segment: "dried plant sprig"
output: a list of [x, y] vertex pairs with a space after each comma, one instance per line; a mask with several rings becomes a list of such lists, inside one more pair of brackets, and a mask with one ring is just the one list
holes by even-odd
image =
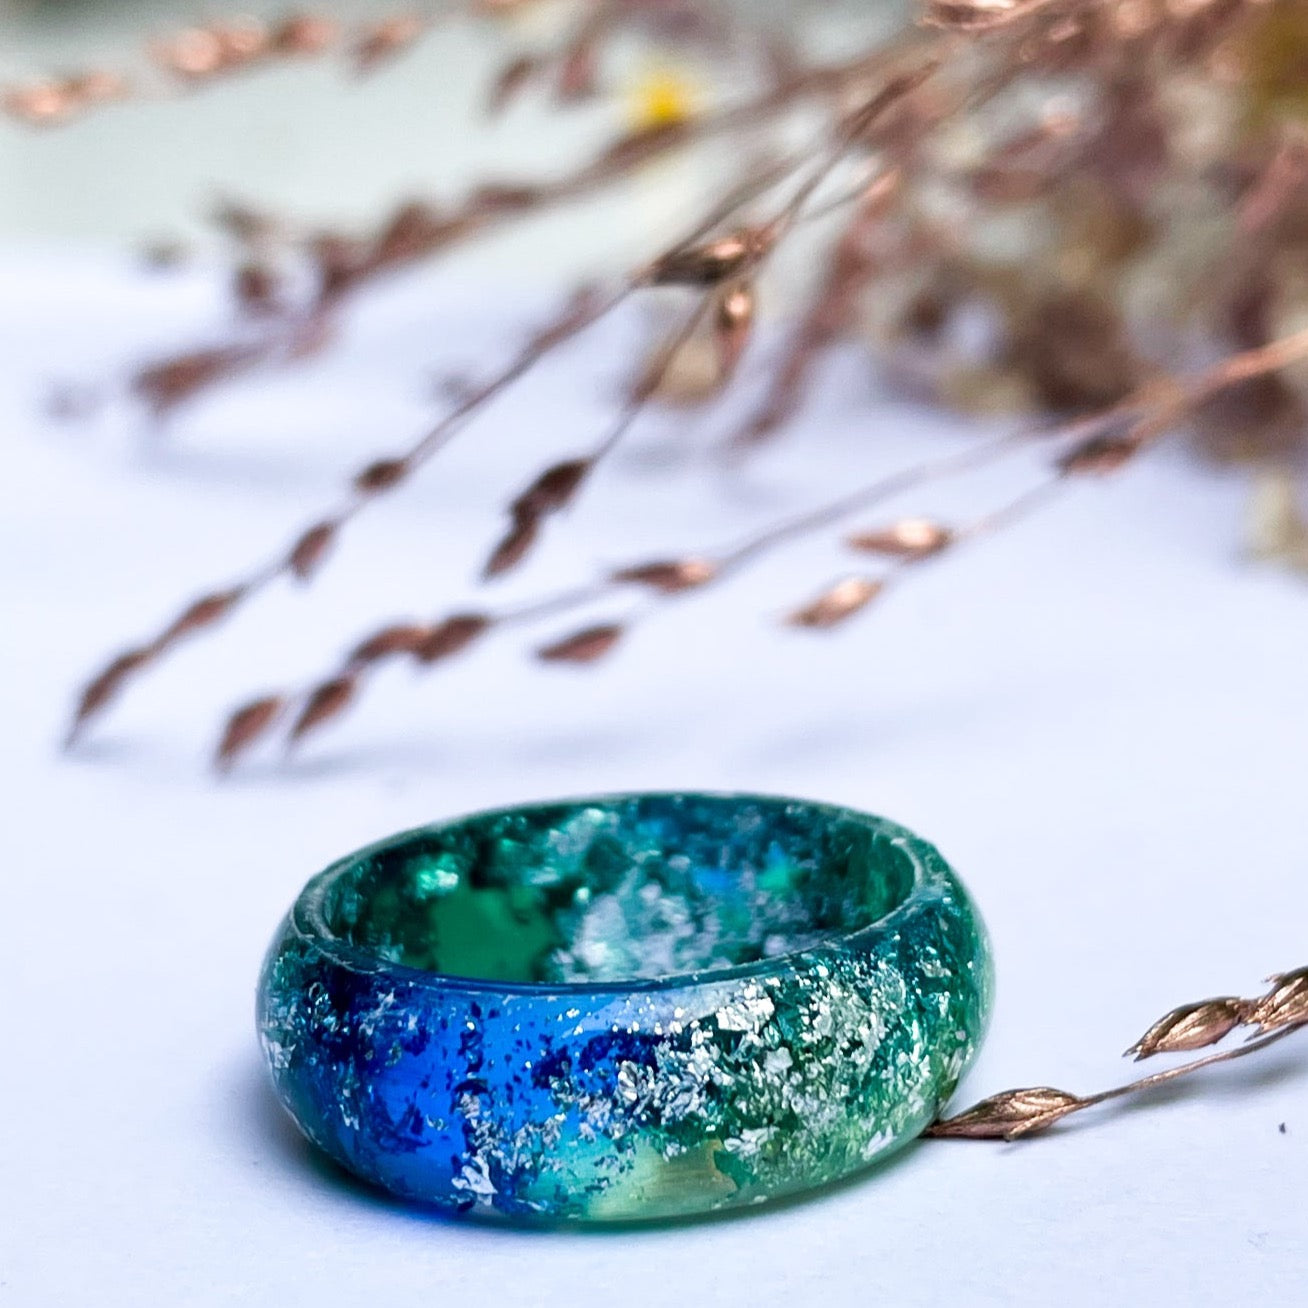
[[[0, 110], [18, 122], [36, 126], [61, 125], [115, 98], [160, 99], [227, 81], [235, 75], [274, 64], [337, 56], [356, 74], [366, 74], [394, 60], [443, 23], [462, 17], [501, 16], [528, 8], [539, 0], [458, 0], [448, 3], [427, 2], [396, 6], [395, 12], [348, 23], [310, 11], [291, 12], [270, 22], [248, 16], [217, 19], [155, 36], [143, 45], [144, 66], [129, 71], [104, 67], [71, 76], [14, 84], [0, 90]], [[488, 105], [497, 112], [531, 81], [550, 79], [557, 102], [568, 103], [595, 92], [601, 42], [645, 21], [649, 6], [612, 0], [578, 0], [579, 16], [565, 40], [551, 50], [513, 56], [496, 75]], [[800, 77], [808, 70], [797, 64], [788, 71]], [[748, 35], [744, 20], [737, 17], [732, 24]], [[693, 31], [693, 25], [682, 24], [682, 32]]]
[[792, 626], [823, 630], [836, 626], [859, 612], [881, 593], [885, 585], [884, 579], [851, 575], [828, 586], [818, 596], [790, 614], [786, 620]]
[[854, 208], [833, 249], [824, 278], [791, 335], [763, 402], [735, 436], [735, 443], [755, 444], [776, 431], [797, 412], [813, 367], [828, 346], [851, 328], [862, 293], [879, 267], [872, 241], [886, 208], [895, 191], [900, 174], [898, 168], [880, 171], [872, 183], [863, 187]]
[[[665, 599], [721, 581], [788, 542], [832, 526], [872, 506], [934, 482], [981, 468], [1034, 441], [1061, 446], [1048, 474], [1002, 506], [958, 527], [947, 528], [910, 519], [905, 536], [933, 545], [930, 549], [907, 549], [891, 557], [889, 567], [878, 577], [859, 576], [840, 578], [786, 618], [791, 625], [817, 631], [833, 629], [864, 609], [909, 568], [1006, 529], [1043, 505], [1083, 476], [1118, 471], [1128, 458], [1097, 456], [1105, 444], [1124, 447], [1131, 458], [1170, 430], [1201, 403], [1228, 386], [1308, 356], [1307, 330], [1272, 345], [1232, 356], [1187, 379], [1155, 378], [1101, 413], [1048, 430], [1019, 430], [897, 471], [806, 512], [778, 521], [719, 553], [619, 566], [599, 581], [494, 617], [480, 614], [478, 634], [493, 627], [533, 620], [604, 598], [617, 585], [636, 584]], [[593, 663], [615, 648], [629, 626], [605, 622], [606, 639], [594, 640], [594, 625], [566, 635], [542, 648], [544, 661]], [[319, 684], [328, 687], [344, 677], [350, 681], [351, 695], [334, 698], [332, 714], [314, 714], [313, 727], [339, 715], [354, 699], [360, 668], [350, 666]], [[586, 657], [568, 659], [574, 641]], [[413, 653], [400, 646], [386, 653]], [[564, 650], [563, 656], [549, 657], [551, 650]]]
[[[333, 232], [313, 232], [302, 239], [304, 250], [319, 275], [319, 289], [307, 307], [285, 315], [265, 331], [260, 341], [242, 344], [251, 357], [227, 374], [218, 369], [175, 397], [187, 400], [248, 366], [302, 358], [304, 341], [316, 339], [351, 296], [380, 279], [450, 251], [466, 241], [504, 225], [581, 198], [629, 176], [649, 162], [689, 146], [781, 114], [806, 98], [836, 96], [887, 62], [887, 51], [876, 51], [874, 55], [808, 68], [790, 81], [733, 104], [696, 113], [683, 120], [640, 126], [623, 132], [570, 172], [555, 179], [481, 183], [453, 208], [426, 201], [406, 201], [371, 232], [357, 238]], [[151, 370], [164, 369], [182, 360], [167, 358], [147, 366]], [[267, 224], [260, 227], [261, 238], [268, 236]], [[276, 224], [285, 234], [290, 225]]]
[[149, 642], [119, 654], [88, 682], [79, 696], [66, 740], [67, 745], [74, 743], [87, 722], [102, 711], [119, 694], [126, 682], [161, 657], [184, 639], [222, 620], [247, 596], [247, 586], [238, 585], [200, 597], [190, 604]]
[[60, 126], [114, 101], [164, 98], [226, 81], [235, 75], [276, 64], [340, 54], [356, 74], [368, 73], [400, 55], [442, 21], [485, 8], [478, 0], [462, 5], [409, 5], [393, 13], [349, 24], [312, 12], [292, 12], [269, 22], [249, 16], [214, 20], [151, 38], [144, 46], [145, 68], [128, 71], [103, 66], [72, 75], [14, 84], [0, 90], [0, 109], [14, 120], [31, 126]]
[[[607, 297], [584, 296], [530, 341], [504, 371], [473, 392], [403, 456], [375, 461], [354, 477], [354, 496], [336, 513], [312, 525], [288, 551], [233, 588], [229, 608], [287, 572], [304, 580], [320, 563], [341, 528], [378, 494], [398, 486], [439, 450], [471, 416], [562, 343], [612, 311], [633, 291], [654, 281], [658, 269], [672, 266], [719, 222], [776, 179], [767, 171], [734, 193], [729, 204], [719, 204], [683, 238], [627, 280], [619, 290]], [[681, 346], [714, 304], [712, 292], [706, 290], [678, 334], [667, 344], [648, 386], [634, 389], [614, 424], [589, 456], [549, 468], [512, 503], [510, 530], [491, 554], [485, 570], [489, 577], [510, 569], [525, 556], [537, 538], [543, 516], [564, 506], [594, 467], [613, 450], [641, 412]], [[880, 115], [923, 83], [939, 67], [933, 59], [895, 76], [848, 118], [841, 136], [816, 168], [812, 169], [772, 221], [740, 238], [746, 254], [713, 282], [755, 272], [782, 238], [799, 220], [809, 198], [841, 160], [850, 143], [868, 130]], [[176, 644], [176, 637], [157, 639], [118, 659], [89, 683], [77, 706], [67, 740], [75, 741], [89, 721], [103, 711], [130, 678], [158, 660]], [[187, 383], [215, 368], [209, 359], [184, 373]], [[312, 716], [311, 726], [324, 719], [322, 713]], [[351, 697], [341, 696], [341, 708]]]
[[[295, 714], [286, 743], [294, 745], [343, 713], [357, 697], [368, 677], [394, 658], [406, 657], [424, 669], [458, 656], [494, 630], [529, 624], [586, 603], [605, 593], [603, 584], [565, 592], [530, 604], [496, 610], [456, 612], [428, 623], [401, 621], [385, 624], [357, 642], [338, 670], [300, 691], [266, 693], [235, 710], [226, 721], [214, 754], [214, 766], [223, 773], [243, 755], [271, 733], [287, 714]], [[599, 657], [615, 644], [622, 631], [601, 626], [587, 629], [540, 651], [546, 662], [587, 662]]]
[[[936, 59], [927, 59], [894, 76], [848, 116], [836, 140], [819, 164], [806, 176], [774, 218], [762, 225], [750, 225], [700, 246], [685, 241], [652, 262], [636, 279], [652, 285], [689, 285], [704, 288], [693, 309], [662, 346], [629, 394], [613, 425], [589, 455], [549, 468], [510, 504], [510, 528], [490, 554], [483, 576], [494, 577], [519, 564], [536, 542], [544, 517], [566, 506], [589, 475], [615, 449], [659, 389], [678, 355], [716, 304], [715, 292], [727, 282], [755, 277], [789, 231], [801, 220], [806, 204], [855, 143], [866, 137], [882, 116], [923, 85], [940, 68]], [[733, 310], [738, 317], [752, 311], [752, 301]], [[558, 487], [545, 494], [542, 488], [553, 483]]]
[[1014, 1140], [1043, 1131], [1067, 1116], [1116, 1099], [1136, 1095], [1199, 1070], [1258, 1052], [1308, 1025], [1308, 971], [1308, 966], [1270, 978], [1273, 988], [1260, 998], [1223, 997], [1180, 1006], [1159, 1019], [1126, 1053], [1138, 1060], [1158, 1054], [1190, 1051], [1213, 1046], [1241, 1027], [1253, 1027], [1256, 1033], [1248, 1042], [1085, 1097], [1049, 1087], [1013, 1090], [988, 1097], [961, 1113], [936, 1120], [924, 1133], [930, 1137], [945, 1138]]
[[1261, 1033], [1271, 1032], [1308, 1021], [1308, 966], [1270, 977], [1272, 988], [1254, 1005], [1247, 1021]]
[[[1123, 441], [1133, 455], [1174, 427], [1187, 413], [1225, 388], [1308, 356], [1307, 329], [1282, 340], [1226, 359], [1184, 382], [1155, 380], [1096, 418], [1075, 423], [1067, 429], [1078, 434], [1071, 451], [1096, 451], [1106, 439]], [[719, 580], [764, 553], [792, 539], [837, 522], [877, 502], [943, 476], [951, 476], [992, 461], [1031, 436], [1029, 432], [1013, 434], [898, 472], [809, 512], [773, 525], [712, 560], [711, 580]], [[217, 620], [245, 596], [253, 581], [221, 594], [225, 602], [201, 622], [185, 614], [152, 643], [119, 656], [88, 684], [78, 704], [69, 738], [74, 739], [88, 720], [103, 710], [125, 683], [191, 631]], [[1117, 470], [1124, 459], [1074, 458], [1066, 451], [1056, 459], [1054, 475], [1003, 508], [952, 534], [947, 547], [997, 531], [1056, 493], [1068, 479], [1089, 471]], [[859, 611], [886, 586], [887, 577], [842, 582], [791, 616], [794, 624], [826, 630]], [[332, 714], [315, 713], [310, 727], [334, 717], [352, 701], [355, 683], [351, 680], [351, 695], [334, 697]], [[1124, 436], [1104, 433], [1125, 423]], [[191, 607], [206, 612], [211, 598]], [[321, 540], [323, 523], [312, 529]], [[900, 567], [920, 560], [899, 559]], [[591, 596], [594, 588], [583, 588], [582, 593]], [[525, 553], [531, 540], [518, 547]]]
[[402, 483], [457, 434], [466, 420], [548, 354], [610, 312], [625, 295], [625, 290], [603, 297], [587, 289], [572, 298], [563, 311], [530, 337], [503, 371], [475, 389], [400, 457], [374, 461], [354, 475], [352, 495], [339, 509], [307, 528], [286, 551], [253, 571], [248, 577], [189, 606], [153, 639], [115, 659], [89, 681], [76, 706], [68, 738], [70, 743], [117, 695], [128, 681], [171, 651], [182, 638], [229, 615], [240, 604], [285, 574], [305, 581], [317, 571], [343, 527], [377, 497]]
[[[927, 60], [892, 78], [849, 116], [839, 137], [819, 165], [807, 175], [778, 214], [766, 224], [748, 226], [700, 245], [694, 242], [706, 223], [701, 223], [691, 238], [680, 241], [630, 278], [626, 291], [645, 285], [690, 285], [703, 288], [697, 302], [631, 390], [613, 424], [587, 455], [566, 460], [544, 470], [509, 505], [509, 528], [489, 554], [482, 573], [485, 578], [497, 577], [522, 563], [539, 538], [544, 520], [569, 505], [588, 477], [615, 450], [657, 392], [677, 356], [719, 301], [716, 291], [725, 283], [755, 277], [779, 243], [801, 218], [806, 202], [841, 160], [851, 144], [867, 134], [880, 117], [923, 84], [939, 68], [936, 60]], [[737, 301], [724, 309], [719, 304], [718, 335], [725, 353], [735, 350], [732, 367], [739, 358], [739, 328], [752, 313], [752, 301]], [[771, 180], [765, 175], [755, 188]]]
[[537, 649], [537, 657], [544, 662], [587, 664], [602, 658], [612, 650], [624, 634], [624, 627], [617, 623], [600, 623], [585, 628], [559, 640], [551, 642]]
[[638, 386], [633, 387], [609, 429], [587, 455], [553, 464], [538, 475], [510, 504], [510, 527], [491, 552], [483, 568], [483, 577], [489, 579], [509, 571], [523, 561], [539, 538], [542, 525], [546, 518], [561, 511], [572, 502], [584, 482], [613, 451], [632, 427], [667, 373], [673, 360], [708, 312], [712, 302], [711, 293], [701, 293], [695, 306], [662, 348], [654, 366]]
[[[245, 344], [232, 358], [193, 356], [163, 377], [161, 396], [195, 394], [216, 379], [319, 344], [337, 307], [353, 290], [505, 219], [549, 204], [716, 130], [729, 131], [811, 92], [833, 103], [829, 165], [864, 154], [897, 183], [891, 196], [904, 243], [887, 247], [898, 260], [908, 251], [927, 281], [903, 319], [926, 334], [971, 294], [999, 307], [1007, 334], [1001, 343], [1043, 403], [1090, 408], [1096, 419], [1079, 440], [1063, 442], [1041, 496], [1084, 474], [1114, 471], [1181, 422], [1200, 419], [1221, 398], [1304, 357], [1300, 333], [1274, 340], [1265, 298], [1241, 307], [1231, 334], [1244, 348], [1206, 373], [1144, 395], [1140, 380], [1151, 372], [1101, 288], [1057, 275], [1052, 290], [1038, 280], [996, 276], [918, 209], [924, 193], [936, 184], [969, 184], [990, 202], [1056, 204], [1064, 184], [1097, 188], [1069, 206], [1095, 212], [1104, 191], [1124, 250], [1151, 216], [1143, 201], [1168, 154], [1151, 75], [1174, 66], [1207, 75], [1234, 38], [1260, 37], [1258, 7], [1238, 1], [1182, 6], [1105, 6], [1093, 0], [962, 0], [929, 8], [934, 28], [858, 55], [832, 77], [787, 59], [763, 97], [626, 135], [561, 184], [490, 184], [450, 213], [422, 204], [408, 204], [362, 240], [321, 235], [308, 243], [322, 272], [322, 287], [306, 318], [279, 308], [274, 294], [248, 294], [259, 278], [244, 279], [247, 300], [274, 321], [261, 353]], [[1230, 188], [1252, 261], [1293, 245], [1306, 189], [1293, 136], [1278, 130], [1255, 138], [1280, 144], [1240, 154], [1225, 175], [1179, 163], [1171, 174], [1190, 183]], [[706, 234], [702, 247], [678, 246], [645, 270], [646, 282], [692, 284], [705, 296], [723, 363], [738, 361], [751, 320], [755, 265], [747, 227]], [[1090, 84], [1095, 111], [1023, 125], [982, 159], [956, 167], [934, 156], [942, 125], [1023, 77], [1038, 80], [1065, 70]], [[510, 506], [511, 527], [487, 570], [500, 572], [528, 553], [546, 517], [569, 502], [594, 470], [593, 450], [540, 472]], [[712, 556], [710, 580], [717, 581], [755, 555], [843, 516], [842, 502], [769, 531], [740, 556]], [[329, 516], [305, 531], [281, 569], [308, 577], [326, 556], [339, 524]], [[376, 460], [358, 474], [352, 492], [364, 501], [404, 482], [412, 468], [404, 455]], [[801, 188], [782, 226], [870, 199], [861, 186], [823, 207]], [[151, 661], [156, 641], [116, 659], [102, 697]], [[1124, 258], [1096, 235], [1089, 257], [1096, 281]], [[958, 533], [948, 528], [937, 549], [909, 550], [893, 568], [953, 549]], [[846, 274], [829, 280], [842, 321], [853, 319], [842, 290], [859, 277]], [[876, 245], [871, 277], [905, 270]], [[988, 531], [1026, 511], [1021, 501], [984, 520]], [[677, 559], [617, 571], [675, 574]], [[676, 582], [646, 585], [656, 595], [692, 588]], [[392, 630], [388, 649], [400, 653], [405, 637]], [[1052, 225], [1056, 235], [1070, 225], [1066, 216]], [[778, 239], [765, 223], [769, 252]], [[834, 337], [818, 335], [818, 353]]]
[[950, 1118], [935, 1122], [924, 1134], [939, 1138], [995, 1139], [1012, 1140], [1043, 1129], [1086, 1105], [1082, 1098], [1051, 1087], [1035, 1087], [1004, 1092], [986, 1098], [964, 1112]]
[[[490, 630], [533, 624], [611, 596], [618, 588], [636, 586], [655, 597], [672, 598], [718, 583], [784, 544], [834, 524], [880, 501], [946, 477], [956, 476], [1003, 457], [1030, 433], [1008, 435], [896, 471], [801, 515], [788, 516], [715, 553], [687, 555], [681, 558], [639, 561], [615, 567], [596, 580], [513, 608], [447, 616], [426, 624], [403, 621], [390, 622], [358, 640], [344, 665], [302, 693], [280, 692], [263, 697], [281, 705], [308, 703], [318, 689], [348, 678], [357, 693], [365, 676], [391, 657], [409, 657], [423, 667], [461, 651]], [[243, 708], [227, 721], [215, 758], [222, 768], [273, 728], [278, 717], [269, 717], [254, 736], [239, 731], [236, 751], [224, 747]], [[591, 654], [586, 660], [544, 660], [593, 662], [617, 646], [617, 633], [608, 641], [591, 642], [594, 624], [551, 641], [545, 648], [568, 648], [574, 639]], [[358, 696], [336, 699], [332, 715], [315, 714], [313, 729], [336, 716]], [[449, 632], [459, 633], [452, 643], [446, 639]]]
[[[786, 620], [792, 626], [823, 630], [839, 625], [860, 612], [911, 567], [961, 545], [999, 532], [1043, 504], [1063, 488], [1064, 475], [1057, 472], [1022, 492], [1000, 508], [984, 514], [972, 522], [955, 529], [935, 528], [940, 533], [932, 548], [884, 548], [886, 540], [895, 530], [853, 536], [849, 543], [868, 552], [891, 555], [891, 562], [879, 576], [846, 577], [828, 586], [816, 598], [789, 614]], [[882, 547], [869, 550], [859, 542], [872, 540]], [[918, 520], [907, 520], [915, 528]]]
[[[148, 41], [144, 54], [155, 76], [109, 68], [96, 68], [73, 75], [12, 85], [0, 93], [0, 103], [12, 119], [33, 126], [60, 126], [107, 104], [128, 99], [160, 98], [224, 80], [232, 75], [278, 62], [289, 62], [331, 53], [342, 46], [342, 26], [330, 18], [307, 14], [291, 14], [270, 24], [248, 17], [209, 22]], [[366, 63], [364, 50], [396, 45], [403, 34], [420, 35], [427, 23], [414, 14], [368, 21], [351, 39], [359, 68]]]
[[953, 540], [953, 532], [948, 527], [925, 518], [905, 518], [886, 528], [856, 533], [848, 538], [849, 547], [862, 552], [915, 560], [925, 558], [948, 547]]
[[1227, 358], [1185, 381], [1154, 377], [1130, 397], [1089, 421], [1072, 424], [1079, 436], [1054, 459], [1052, 474], [1004, 506], [961, 528], [948, 528], [918, 519], [908, 519], [887, 530], [856, 534], [848, 541], [853, 548], [892, 556], [895, 562], [881, 577], [842, 578], [789, 616], [790, 625], [820, 629], [836, 626], [859, 612], [909, 566], [952, 550], [963, 543], [991, 535], [1019, 520], [1057, 494], [1080, 475], [1114, 473], [1179, 424], [1213, 396], [1248, 379], [1308, 357], [1307, 329], [1269, 345]]
[[1126, 1055], [1139, 1061], [1158, 1054], [1190, 1051], [1217, 1043], [1237, 1027], [1247, 1022], [1251, 1011], [1250, 1001], [1228, 996], [1183, 1005], [1166, 1014], [1155, 1023], [1126, 1051]]

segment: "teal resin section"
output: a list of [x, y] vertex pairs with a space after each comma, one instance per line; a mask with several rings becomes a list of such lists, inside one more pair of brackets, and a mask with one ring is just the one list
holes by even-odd
[[308, 1138], [351, 1172], [395, 1194], [458, 1212], [540, 1221], [618, 1222], [697, 1215], [801, 1192], [854, 1173], [921, 1133], [949, 1097], [980, 1043], [992, 998], [991, 964], [984, 928], [966, 892], [936, 849], [890, 821], [834, 806], [748, 795], [657, 794], [604, 797], [491, 812], [395, 836], [333, 865], [308, 884], [279, 930], [264, 964], [258, 995], [258, 1028], [278, 1096]]

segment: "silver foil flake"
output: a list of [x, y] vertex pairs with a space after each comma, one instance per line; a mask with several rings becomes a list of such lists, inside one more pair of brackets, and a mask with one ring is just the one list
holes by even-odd
[[647, 1066], [623, 1060], [618, 1066], [616, 1082], [618, 1099], [625, 1109], [634, 1114], [647, 1104], [653, 1092], [654, 1080], [652, 1070]]
[[486, 1161], [479, 1156], [470, 1159], [464, 1164], [459, 1174], [452, 1179], [451, 1185], [455, 1191], [464, 1194], [478, 1202], [488, 1205], [497, 1191], [488, 1173]]
[[755, 1128], [746, 1128], [724, 1141], [723, 1147], [728, 1153], [743, 1159], [755, 1158], [761, 1151], [777, 1134], [777, 1128], [768, 1126]]
[[294, 1050], [294, 1044], [285, 1044], [272, 1036], [265, 1030], [260, 1033], [261, 1042], [265, 1057], [271, 1067], [275, 1072], [284, 1070], [290, 1066]]
[[739, 999], [717, 1011], [716, 1018], [719, 1028], [726, 1031], [748, 1032], [755, 1033], [776, 1013], [774, 1003], [759, 987], [750, 987]]
[[697, 1030], [692, 1033], [692, 1044], [689, 1050], [660, 1048], [657, 1056], [658, 1074], [655, 1080], [654, 1106], [659, 1110], [665, 1122], [673, 1122], [702, 1112], [707, 1105], [710, 1088], [713, 1084], [725, 1085], [730, 1076], [717, 1065], [714, 1052], [701, 1032]]

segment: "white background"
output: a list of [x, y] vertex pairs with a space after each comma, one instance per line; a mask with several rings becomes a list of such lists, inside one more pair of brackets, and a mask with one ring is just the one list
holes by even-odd
[[[436, 360], [487, 369], [531, 316], [441, 273], [374, 297], [330, 356], [296, 373], [235, 387], [155, 431], [123, 403], [84, 425], [45, 420], [40, 400], [51, 378], [121, 379], [123, 362], [210, 337], [226, 314], [217, 282], [202, 270], [144, 275], [129, 264], [25, 250], [0, 261], [0, 566], [4, 941], [0, 960], [0, 1304], [663, 1304], [1301, 1303], [1305, 1280], [1308, 1051], [1294, 1042], [1127, 1109], [1091, 1115], [1026, 1145], [925, 1142], [866, 1180], [823, 1197], [739, 1219], [642, 1234], [546, 1234], [458, 1225], [368, 1194], [315, 1160], [273, 1103], [259, 1063], [250, 1008], [259, 959], [277, 919], [310, 873], [355, 845], [416, 822], [533, 797], [638, 787], [750, 788], [841, 801], [894, 816], [936, 841], [972, 887], [993, 932], [1000, 987], [991, 1038], [957, 1102], [1023, 1083], [1091, 1091], [1127, 1075], [1117, 1053], [1168, 1006], [1208, 994], [1255, 991], [1265, 972], [1308, 962], [1304, 773], [1308, 596], [1291, 577], [1236, 562], [1243, 487], [1164, 449], [1116, 479], [1084, 486], [1022, 527], [923, 571], [862, 619], [825, 638], [786, 632], [775, 619], [841, 566], [829, 542], [788, 550], [724, 589], [651, 609], [611, 660], [586, 672], [534, 666], [519, 632], [425, 677], [388, 669], [354, 712], [286, 762], [269, 750], [220, 783], [204, 765], [221, 713], [252, 691], [313, 677], [370, 624], [465, 603], [476, 561], [501, 527], [496, 506], [545, 460], [591, 441], [643, 326], [638, 315], [591, 339], [490, 415], [415, 484], [360, 520], [313, 588], [276, 587], [211, 639], [194, 643], [131, 692], [72, 757], [56, 749], [74, 687], [105, 654], [151, 631], [186, 597], [251, 565], [330, 503], [345, 471], [412, 438], [434, 410], [424, 384]], [[975, 433], [877, 396], [863, 355], [837, 361], [806, 418], [771, 450], [733, 471], [711, 457], [722, 420], [647, 422], [506, 595], [537, 595], [610, 562], [710, 545], [902, 462], [952, 448]], [[1012, 488], [991, 478], [896, 505], [957, 515], [987, 507]]]

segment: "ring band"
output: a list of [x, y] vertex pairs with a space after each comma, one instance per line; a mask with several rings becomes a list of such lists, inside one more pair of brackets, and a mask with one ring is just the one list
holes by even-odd
[[632, 794], [502, 809], [396, 835], [334, 864], [307, 884], [274, 938], [258, 987], [258, 1028], [277, 1094], [307, 1137], [349, 1171], [400, 1196], [457, 1210], [531, 1220], [603, 1222], [687, 1216], [810, 1190], [859, 1170], [916, 1136], [931, 1122], [978, 1048], [993, 991], [985, 930], [965, 890], [935, 848], [891, 822], [835, 806], [751, 795]]

